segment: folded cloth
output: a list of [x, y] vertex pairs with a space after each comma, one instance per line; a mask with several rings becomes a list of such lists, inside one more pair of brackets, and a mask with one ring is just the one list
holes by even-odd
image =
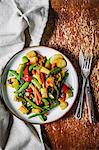
[[[25, 37], [24, 32], [27, 27], [29, 27], [29, 31], [31, 39], [30, 47], [31, 46], [39, 45], [42, 35], [43, 32], [46, 25], [48, 15], [49, 1], [47, 0], [0, 0], [0, 76], [2, 72], [2, 69], [11, 56], [15, 54], [17, 52], [23, 49], [25, 42]], [[2, 94], [0, 94], [1, 95], [0, 100], [0, 149], [3, 150], [44, 150], [45, 148], [45, 144], [44, 146], [40, 127], [39, 125], [35, 125], [25, 124], [25, 123], [14, 116], [11, 115], [6, 109], [1, 100], [2, 98]]]

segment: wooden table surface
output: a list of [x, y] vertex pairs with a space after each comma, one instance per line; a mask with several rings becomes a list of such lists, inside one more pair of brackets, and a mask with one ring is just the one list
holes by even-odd
[[[46, 124], [42, 126], [43, 132], [45, 139], [48, 143], [51, 146], [52, 150], [98, 150], [99, 148], [99, 122], [98, 124], [99, 118], [99, 0], [51, 0], [50, 7], [49, 17], [48, 21], [41, 43], [41, 45], [45, 45], [56, 49], [65, 54], [71, 61], [74, 65], [78, 75], [79, 79], [79, 91], [78, 96], [72, 108], [64, 117], [57, 121], [49, 124]], [[93, 61], [91, 74], [90, 78], [92, 90], [93, 99], [95, 107], [95, 111], [97, 119], [97, 123], [95, 125], [91, 125], [88, 120], [88, 118], [86, 102], [84, 104], [84, 110], [82, 119], [78, 122], [74, 117], [74, 115], [78, 100], [80, 91], [81, 89], [81, 76], [80, 69], [78, 65], [78, 58], [80, 47], [81, 46], [82, 47], [84, 52], [87, 53], [91, 50], [89, 49], [92, 39], [94, 39], [93, 56]]]

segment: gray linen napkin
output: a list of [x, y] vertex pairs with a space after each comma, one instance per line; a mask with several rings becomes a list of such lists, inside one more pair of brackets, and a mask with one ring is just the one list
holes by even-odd
[[[29, 30], [31, 38], [31, 41], [30, 46], [32, 46], [39, 45], [41, 37], [47, 21], [49, 4], [49, 0], [0, 0], [0, 76], [2, 72], [2, 69], [11, 56], [22, 49], [24, 46], [25, 40], [24, 31], [29, 25]], [[6, 109], [2, 103], [1, 98], [2, 100], [2, 95], [0, 94], [1, 95], [0, 100], [0, 150], [4, 150], [2, 149], [9, 150], [44, 150], [45, 148], [42, 138], [40, 126], [39, 125], [35, 125], [31, 126], [32, 125], [26, 125], [25, 123], [14, 116], [11, 115]]]

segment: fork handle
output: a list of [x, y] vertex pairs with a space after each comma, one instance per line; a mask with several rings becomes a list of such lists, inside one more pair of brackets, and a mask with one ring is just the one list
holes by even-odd
[[95, 115], [94, 107], [92, 97], [90, 88], [89, 79], [87, 79], [86, 89], [85, 90], [86, 96], [86, 100], [88, 108], [88, 112], [89, 120], [92, 125], [93, 122], [94, 124], [96, 120]]
[[75, 117], [77, 119], [81, 119], [82, 116], [83, 104], [84, 91], [86, 80], [87, 79], [83, 77], [83, 81], [82, 88], [79, 100], [78, 105], [76, 110]]

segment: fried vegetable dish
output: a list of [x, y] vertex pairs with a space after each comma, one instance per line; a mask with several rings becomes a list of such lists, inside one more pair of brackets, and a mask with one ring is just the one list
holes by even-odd
[[73, 95], [72, 88], [68, 86], [67, 87], [66, 80], [69, 74], [67, 69], [66, 71], [67, 62], [61, 54], [56, 54], [49, 58], [43, 56], [37, 52], [32, 50], [22, 57], [22, 62], [17, 69], [18, 70], [9, 70], [8, 80], [7, 80], [10, 87], [15, 89], [14, 94], [14, 100], [21, 103], [22, 105], [17, 109], [20, 111], [24, 114], [28, 114], [28, 118], [32, 118], [36, 116], [38, 116], [42, 121], [46, 121], [47, 120], [47, 116], [50, 110], [51, 110], [58, 106], [63, 110], [68, 106], [68, 104], [66, 100]]

